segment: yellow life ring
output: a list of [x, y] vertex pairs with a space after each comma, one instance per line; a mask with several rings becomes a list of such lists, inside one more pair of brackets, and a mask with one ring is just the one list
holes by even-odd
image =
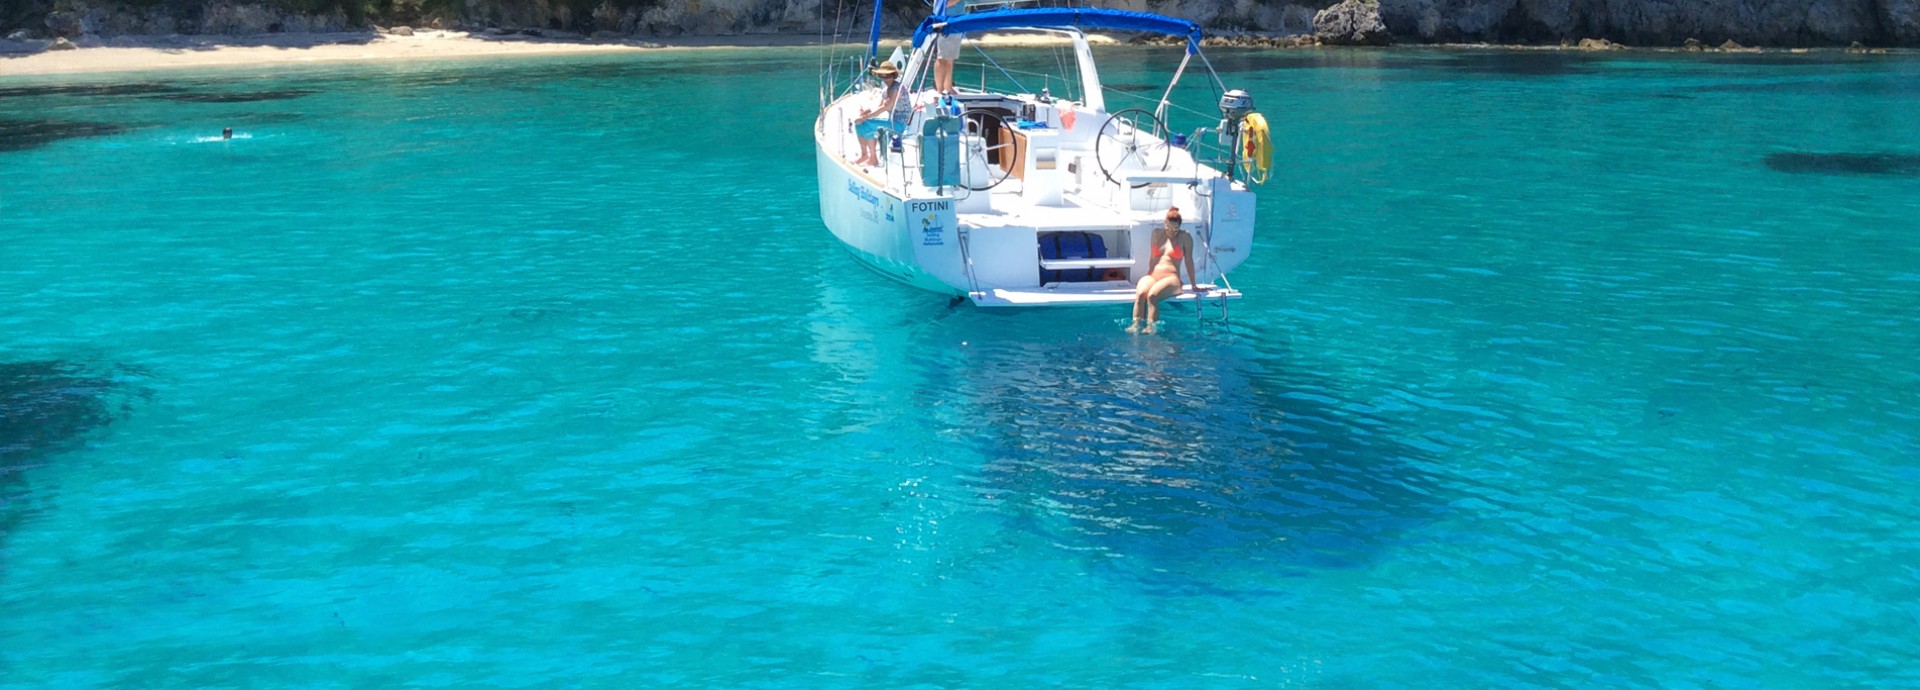
[[1241, 159], [1251, 181], [1257, 184], [1265, 182], [1269, 175], [1272, 163], [1273, 147], [1267, 122], [1260, 113], [1250, 113], [1242, 120], [1242, 136], [1243, 148]]

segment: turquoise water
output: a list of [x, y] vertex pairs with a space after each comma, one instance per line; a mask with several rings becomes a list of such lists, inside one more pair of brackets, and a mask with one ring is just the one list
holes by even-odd
[[[0, 688], [55, 687], [1912, 687], [1920, 676], [1920, 170], [1920, 58], [1429, 52], [1214, 52], [1222, 78], [1257, 95], [1283, 147], [1229, 325], [1176, 310], [1161, 336], [1126, 336], [1120, 311], [995, 312], [955, 307], [860, 269], [818, 222], [810, 136], [818, 54], [802, 49], [123, 76], [107, 94], [48, 79], [0, 80], [0, 119], [41, 138], [0, 140], [0, 367], [24, 361], [103, 385], [94, 408], [60, 395], [12, 398], [66, 438], [1, 439]], [[1165, 78], [1177, 56], [1113, 48], [1106, 77], [1124, 88]], [[47, 121], [119, 125], [61, 140]]]

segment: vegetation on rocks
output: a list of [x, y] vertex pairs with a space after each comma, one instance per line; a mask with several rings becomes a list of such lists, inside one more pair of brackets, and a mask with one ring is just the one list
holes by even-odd
[[[1246, 0], [1096, 0], [1096, 4], [1132, 10], [1154, 11], [1192, 19], [1225, 37], [1261, 36], [1253, 43], [1383, 45], [1392, 42], [1474, 42], [1573, 45], [1588, 38], [1589, 44], [1680, 47], [1690, 38], [1705, 47], [1731, 41], [1747, 46], [1920, 46], [1920, 0], [1690, 0], [1617, 0], [1600, 4], [1583, 0], [1321, 0], [1254, 2]], [[385, 26], [551, 31], [602, 37], [628, 35], [726, 35], [780, 33], [860, 35], [869, 24], [869, 4], [860, 0], [0, 0], [0, 36], [20, 35], [36, 39], [145, 34], [243, 34], [340, 31]], [[898, 36], [927, 13], [922, 0], [884, 0], [886, 30]]]

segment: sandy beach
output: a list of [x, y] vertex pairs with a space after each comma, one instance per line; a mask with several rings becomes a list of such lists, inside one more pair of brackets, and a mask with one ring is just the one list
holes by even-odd
[[[316, 34], [273, 34], [253, 36], [210, 36], [118, 37], [72, 50], [45, 50], [48, 40], [16, 41], [0, 40], [0, 76], [101, 73], [232, 66], [237, 67], [405, 59], [438, 59], [635, 52], [656, 50], [794, 46], [816, 46], [819, 36], [794, 34], [765, 34], [652, 39], [635, 37], [615, 40], [552, 39], [517, 35], [500, 36], [445, 30], [420, 30], [409, 36], [364, 32]], [[1022, 35], [988, 36], [978, 40], [996, 44], [1045, 42], [1046, 38]], [[1115, 42], [1107, 36], [1089, 36], [1096, 43]], [[905, 44], [895, 39], [882, 45]]]
[[116, 37], [105, 44], [71, 50], [44, 50], [47, 41], [0, 41], [0, 76], [92, 73], [239, 66], [254, 66], [406, 59], [433, 59], [633, 52], [654, 50], [813, 45], [817, 37], [796, 35], [755, 35], [712, 37], [683, 37], [666, 40], [607, 40], [549, 39], [516, 35], [496, 36], [458, 31], [420, 30], [409, 36], [365, 32], [239, 36]]

